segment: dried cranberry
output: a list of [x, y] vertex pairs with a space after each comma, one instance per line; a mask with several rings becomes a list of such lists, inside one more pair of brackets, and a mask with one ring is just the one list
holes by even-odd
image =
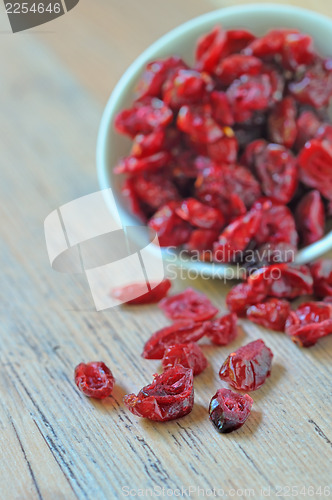
[[146, 293], [147, 283], [135, 283], [122, 287], [113, 288], [111, 291], [111, 295], [118, 300], [129, 305], [145, 304], [158, 302], [167, 295], [167, 293], [171, 287], [171, 282], [167, 278], [158, 284], [154, 283], [151, 283], [147, 286], [151, 289]]
[[302, 75], [298, 81], [293, 81], [289, 83], [289, 89], [296, 100], [303, 104], [307, 104], [317, 109], [328, 105], [330, 99], [332, 95], [332, 71], [330, 62], [317, 60], [316, 64], [308, 68], [306, 72]]
[[133, 179], [127, 178], [121, 190], [121, 192], [127, 203], [131, 212], [141, 220], [141, 221], [146, 222], [147, 218], [139, 198], [137, 195], [135, 188], [135, 183]]
[[300, 305], [295, 311], [290, 313], [286, 322], [286, 332], [292, 339], [296, 343], [304, 347], [309, 347], [315, 344], [319, 339], [332, 333], [332, 305], [324, 302], [308, 302]]
[[251, 286], [246, 283], [240, 283], [232, 288], [228, 294], [226, 298], [226, 303], [230, 311], [238, 315], [239, 316], [244, 317], [248, 308], [252, 305], [256, 303], [262, 302], [267, 296], [264, 284], [260, 284], [261, 289], [259, 292], [256, 286], [255, 291]]
[[75, 369], [75, 382], [77, 386], [86, 396], [97, 399], [103, 399], [111, 395], [115, 380], [111, 370], [102, 362], [90, 362], [86, 364], [80, 363]]
[[226, 34], [220, 26], [216, 26], [212, 31], [200, 37], [197, 42], [195, 56], [196, 61], [195, 68], [199, 71], [205, 71], [209, 73], [213, 73], [219, 61], [224, 49], [226, 40]]
[[246, 30], [242, 29], [233, 29], [226, 31], [226, 42], [223, 51], [223, 57], [226, 57], [231, 54], [240, 52], [248, 46], [254, 39], [255, 41], [255, 36], [250, 32]]
[[126, 406], [134, 415], [156, 421], [162, 422], [176, 419], [184, 416], [192, 411], [194, 400], [193, 377], [193, 371], [178, 365], [167, 370], [160, 375], [156, 375], [152, 383], [140, 390], [138, 394], [129, 394], [124, 397], [124, 402]]
[[212, 342], [217, 345], [227, 345], [232, 342], [236, 338], [238, 333], [237, 324], [237, 318], [236, 314], [232, 313], [209, 321], [206, 332], [207, 337], [209, 337]]
[[290, 312], [290, 305], [288, 301], [274, 298], [270, 298], [264, 302], [260, 303], [250, 306], [247, 310], [247, 318], [251, 321], [258, 324], [270, 329], [278, 331], [284, 331], [285, 327], [286, 320]]
[[253, 206], [253, 210], [258, 210], [261, 214], [261, 218], [260, 225], [255, 235], [255, 241], [260, 245], [267, 243], [272, 244], [284, 242], [290, 244], [293, 248], [297, 246], [298, 240], [298, 236], [294, 218], [289, 208], [269, 198], [260, 198]]
[[148, 225], [157, 233], [160, 246], [178, 246], [183, 244], [188, 241], [191, 233], [191, 228], [189, 224], [178, 216], [175, 211], [178, 205], [178, 202], [169, 202], [157, 211], [150, 220]]
[[162, 87], [165, 81], [170, 74], [178, 69], [184, 69], [188, 67], [181, 58], [177, 56], [171, 56], [171, 57], [161, 60], [154, 61], [148, 64], [139, 81], [136, 90], [137, 97], [142, 98], [149, 96], [154, 97], [160, 97]]
[[306, 185], [317, 190], [324, 196], [329, 199], [332, 199], [332, 171], [331, 167], [332, 161], [332, 145], [325, 141], [313, 139], [305, 144], [305, 145], [298, 157], [298, 163], [300, 167], [300, 180]]
[[296, 141], [295, 145], [297, 150], [301, 150], [304, 146], [306, 142], [314, 138], [319, 130], [321, 123], [317, 116], [314, 112], [308, 110], [304, 110], [299, 116], [296, 122], [297, 130], [297, 134]]
[[275, 199], [282, 203], [287, 204], [292, 198], [297, 188], [298, 176], [298, 171], [295, 159], [289, 150], [280, 145], [274, 144], [269, 144], [265, 149], [256, 156], [255, 163], [255, 170], [258, 177], [261, 182], [262, 189], [265, 195]]
[[214, 259], [218, 262], [233, 262], [242, 258], [244, 251], [256, 233], [260, 224], [261, 216], [260, 212], [256, 211], [252, 211], [236, 219], [228, 226], [224, 230], [219, 237], [218, 242], [215, 243], [214, 248]]
[[206, 229], [210, 229], [221, 228], [225, 222], [223, 214], [218, 210], [212, 207], [210, 207], [193, 198], [188, 199], [183, 201], [179, 207], [176, 210], [177, 215], [183, 219], [187, 221], [192, 225], [196, 227]]
[[204, 150], [199, 153], [205, 154], [212, 160], [218, 162], [222, 162], [226, 164], [234, 164], [236, 161], [238, 150], [238, 142], [233, 131], [229, 127], [225, 127], [224, 130], [225, 136], [212, 143], [206, 144]]
[[157, 210], [169, 202], [179, 200], [180, 196], [178, 190], [172, 181], [167, 176], [166, 172], [162, 170], [159, 170], [155, 172], [145, 172], [141, 174], [137, 174], [135, 177], [135, 181], [133, 184], [134, 189], [140, 201], [143, 202], [153, 209]]
[[[267, 296], [292, 299], [302, 295], [311, 294], [313, 290], [313, 280], [308, 267], [304, 265], [300, 266], [285, 264], [278, 264], [259, 269], [249, 276], [247, 283], [251, 288], [253, 293], [257, 290], [258, 294], [264, 290]], [[254, 303], [262, 302], [259, 300]]]
[[177, 125], [180, 130], [190, 135], [193, 141], [205, 144], [214, 142], [221, 138], [225, 135], [222, 127], [213, 119], [211, 106], [206, 104], [206, 105], [189, 106], [185, 105], [180, 108], [177, 119]]
[[291, 148], [294, 144], [297, 134], [296, 113], [297, 113], [294, 101], [291, 97], [285, 97], [284, 99], [275, 105], [275, 107], [270, 114], [268, 120], [268, 129], [271, 142], [279, 144], [287, 148]]
[[197, 229], [192, 231], [191, 235], [188, 241], [185, 245], [185, 248], [189, 251], [194, 251], [203, 252], [203, 256], [205, 250], [212, 250], [213, 244], [218, 238], [220, 231], [215, 229], [211, 230], [205, 229]]
[[164, 83], [162, 91], [163, 100], [171, 109], [178, 110], [182, 105], [195, 104], [201, 102], [206, 92], [206, 87], [209, 82], [206, 77], [197, 71], [186, 69], [179, 69]]
[[218, 310], [205, 295], [191, 288], [187, 288], [186, 290], [176, 295], [164, 298], [159, 304], [159, 306], [162, 310], [169, 318], [174, 320], [187, 319], [200, 322], [211, 318], [217, 314]]
[[322, 123], [317, 132], [315, 136], [316, 139], [319, 140], [323, 140], [329, 142], [331, 145], [332, 141], [332, 125], [328, 123]]
[[149, 134], [159, 127], [166, 127], [172, 120], [173, 114], [170, 108], [163, 103], [160, 99], [147, 97], [145, 100], [135, 102], [132, 108], [124, 110], [118, 113], [115, 119], [115, 127], [118, 132], [134, 137], [139, 134]]
[[221, 388], [217, 392], [210, 401], [209, 410], [210, 419], [220, 433], [229, 433], [241, 427], [249, 417], [253, 401], [249, 395], [241, 395], [227, 389]]
[[257, 75], [261, 72], [263, 64], [261, 60], [257, 58], [252, 56], [248, 56], [241, 54], [234, 54], [225, 58], [220, 62], [215, 71], [222, 85], [228, 86], [235, 80], [244, 75], [250, 76]]
[[249, 248], [248, 254], [244, 254], [244, 266], [251, 272], [270, 265], [284, 263], [294, 262], [297, 251], [296, 247], [286, 242], [280, 242], [278, 243], [266, 243], [257, 247], [253, 250]]
[[219, 372], [220, 379], [227, 381], [231, 386], [238, 390], [251, 391], [259, 389], [270, 375], [273, 353], [265, 344], [263, 340], [259, 339], [242, 347], [230, 354], [223, 364]]
[[310, 267], [311, 274], [313, 278], [314, 288], [314, 292], [317, 297], [322, 298], [328, 296], [332, 296], [332, 259], [323, 259], [325, 260], [320, 260], [312, 264]]
[[290, 33], [285, 35], [283, 42], [282, 51], [282, 63], [285, 68], [291, 70], [297, 70], [299, 66], [306, 65], [310, 65], [314, 61], [315, 55], [313, 48], [313, 42], [312, 38], [308, 35], [300, 33]]
[[270, 58], [276, 55], [281, 55], [283, 51], [283, 48], [286, 36], [293, 34], [298, 34], [298, 30], [282, 29], [272, 29], [267, 34], [262, 37], [255, 40], [249, 45], [245, 51], [246, 54], [253, 55], [259, 58]]
[[131, 155], [137, 158], [148, 157], [154, 154], [159, 152], [163, 147], [165, 140], [165, 132], [162, 128], [161, 130], [157, 130], [146, 135], [142, 134], [139, 134], [134, 138], [131, 151]]
[[250, 208], [256, 199], [261, 196], [261, 191], [258, 182], [246, 167], [236, 166], [217, 165], [209, 160], [202, 161], [202, 159], [197, 163], [199, 172], [195, 184], [195, 195], [203, 202], [221, 210], [228, 220], [246, 212], [246, 207]]
[[120, 159], [114, 169], [114, 173], [117, 174], [129, 173], [132, 174], [141, 173], [147, 171], [155, 170], [166, 165], [170, 161], [171, 157], [169, 152], [164, 151], [160, 151], [152, 155], [140, 158], [133, 156], [128, 156]]
[[305, 195], [297, 206], [295, 216], [298, 230], [301, 237], [302, 244], [305, 246], [309, 245], [319, 240], [324, 235], [325, 215], [324, 206], [319, 191], [313, 190]]
[[234, 120], [230, 105], [227, 96], [225, 92], [219, 91], [213, 91], [210, 95], [210, 101], [212, 108], [212, 115], [216, 122], [223, 126], [231, 126], [234, 124]]
[[172, 345], [166, 348], [164, 354], [162, 361], [162, 365], [164, 370], [175, 366], [179, 364], [185, 368], [189, 368], [193, 370], [194, 376], [199, 374], [204, 371], [207, 366], [207, 360], [199, 346], [194, 342], [184, 344], [180, 344]]
[[255, 111], [262, 111], [266, 110], [271, 102], [272, 90], [271, 81], [268, 75], [260, 75], [251, 77], [243, 76], [233, 82], [227, 90], [226, 93], [232, 109], [235, 121], [241, 123], [250, 119]]
[[207, 326], [206, 324], [183, 319], [182, 321], [178, 321], [169, 326], [163, 328], [154, 333], [146, 343], [143, 350], [142, 356], [147, 359], [162, 359], [166, 348], [171, 345], [186, 343], [195, 342], [204, 336]]

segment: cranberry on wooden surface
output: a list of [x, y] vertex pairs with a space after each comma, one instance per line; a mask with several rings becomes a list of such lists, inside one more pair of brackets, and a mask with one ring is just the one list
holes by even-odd
[[124, 403], [131, 413], [137, 416], [149, 419], [150, 420], [163, 422], [180, 418], [191, 412], [194, 402], [193, 371], [180, 365], [177, 365], [168, 369], [160, 375], [156, 375], [152, 383], [142, 388], [137, 395], [133, 394], [126, 395], [124, 398]]
[[210, 419], [216, 428], [220, 433], [229, 433], [241, 427], [249, 417], [253, 401], [249, 395], [241, 395], [230, 390], [226, 389], [219, 389], [210, 401], [209, 412]]
[[103, 399], [111, 395], [115, 381], [114, 377], [110, 369], [102, 362], [89, 362], [88, 364], [80, 363], [75, 369], [75, 382], [77, 386], [86, 396], [97, 399]]
[[179, 364], [185, 368], [189, 368], [193, 370], [194, 376], [199, 375], [206, 368], [208, 363], [206, 358], [204, 354], [198, 344], [194, 342], [191, 342], [186, 344], [177, 344], [169, 346], [165, 350], [164, 355], [162, 361], [162, 365], [164, 370], [175, 366]]

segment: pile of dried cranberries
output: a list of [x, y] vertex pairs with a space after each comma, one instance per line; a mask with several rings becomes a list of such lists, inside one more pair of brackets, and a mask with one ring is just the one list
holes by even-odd
[[246, 30], [224, 30], [217, 26], [197, 41], [194, 67], [189, 67], [180, 57], [174, 56], [148, 63], [137, 86], [136, 99], [131, 108], [120, 111], [115, 120], [115, 129], [133, 140], [131, 152], [116, 165], [115, 172], [126, 174], [123, 191], [132, 211], [157, 232], [161, 246], [180, 246], [189, 251], [199, 252], [201, 259], [222, 262], [245, 262], [248, 249], [256, 256], [255, 266], [291, 260], [298, 247], [313, 243], [323, 236], [327, 217], [332, 216], [332, 125], [328, 122], [327, 109], [332, 92], [332, 59], [325, 59], [315, 52], [311, 37], [293, 29], [274, 29], [259, 39]]
[[[332, 333], [332, 260], [319, 261], [309, 266], [294, 266], [289, 261], [299, 245], [307, 246], [324, 235], [326, 219], [332, 215], [332, 127], [327, 120], [327, 109], [332, 92], [332, 59], [324, 59], [315, 52], [311, 38], [295, 30], [276, 29], [259, 38], [244, 30], [223, 30], [217, 27], [198, 40], [194, 67], [190, 68], [180, 57], [174, 56], [148, 64], [137, 87], [137, 97], [132, 107], [119, 113], [115, 122], [116, 129], [134, 140], [130, 155], [120, 160], [114, 171], [126, 175], [123, 193], [129, 200], [132, 211], [157, 232], [161, 246], [182, 246], [189, 251], [198, 251], [201, 258], [224, 262], [245, 262], [249, 250], [255, 257], [251, 264], [257, 269], [229, 292], [226, 301], [230, 313], [216, 318], [218, 311], [207, 297], [190, 288], [176, 295], [166, 297], [171, 285], [167, 279], [140, 296], [141, 284], [111, 290], [114, 297], [128, 304], [159, 303], [159, 307], [173, 323], [155, 332], [145, 344], [142, 355], [146, 359], [161, 359], [163, 372], [137, 393], [125, 396], [124, 403], [133, 414], [157, 421], [166, 421], [184, 416], [192, 410], [194, 402], [193, 378], [207, 367], [207, 359], [197, 342], [205, 336], [215, 345], [226, 346], [237, 337], [237, 317], [243, 317], [270, 329], [283, 332], [302, 347], [311, 347], [322, 337]], [[219, 377], [237, 391], [253, 391], [259, 389], [270, 375], [273, 353], [259, 338], [230, 353], [220, 368]], [[253, 402], [252, 397], [222, 387], [211, 399], [209, 409], [210, 419], [220, 432], [230, 432], [240, 427], [249, 416]], [[110, 395], [114, 382], [113, 375], [104, 364], [94, 362], [76, 368], [76, 384], [88, 396], [102, 398]], [[291, 301], [305, 295], [313, 296], [320, 301], [311, 299], [292, 307]]]

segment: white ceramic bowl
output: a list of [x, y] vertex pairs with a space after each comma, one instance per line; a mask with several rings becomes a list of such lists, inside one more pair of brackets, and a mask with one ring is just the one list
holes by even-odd
[[[100, 126], [97, 147], [97, 168], [99, 182], [101, 189], [111, 188], [115, 196], [121, 219], [124, 225], [138, 225], [138, 220], [127, 209], [120, 191], [121, 177], [113, 175], [113, 167], [121, 156], [127, 155], [130, 148], [130, 141], [115, 132], [113, 126], [115, 115], [124, 108], [130, 106], [133, 100], [133, 91], [143, 69], [148, 62], [174, 54], [182, 56], [185, 61], [191, 63], [193, 59], [194, 48], [197, 38], [208, 31], [219, 23], [225, 28], [247, 28], [257, 35], [263, 35], [268, 29], [280, 27], [296, 28], [312, 36], [315, 42], [316, 49], [323, 55], [332, 55], [332, 20], [324, 16], [309, 10], [284, 5], [270, 4], [252, 4], [225, 8], [211, 12], [191, 20], [174, 29], [155, 42], [134, 61], [124, 74], [113, 91], [106, 106]], [[186, 261], [177, 257], [176, 264], [183, 267], [193, 268], [200, 274], [217, 276], [234, 277], [234, 269], [227, 265]], [[332, 247], [332, 230], [322, 240], [300, 251], [296, 257], [296, 262], [301, 263], [312, 261], [324, 254]], [[148, 244], [148, 240], [141, 245]]]

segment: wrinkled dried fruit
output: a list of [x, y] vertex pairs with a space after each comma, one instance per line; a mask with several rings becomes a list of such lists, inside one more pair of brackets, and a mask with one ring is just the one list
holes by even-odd
[[195, 56], [196, 61], [195, 68], [199, 71], [205, 71], [209, 73], [213, 73], [220, 59], [224, 49], [226, 41], [226, 33], [217, 25], [212, 31], [200, 37], [197, 42]]
[[77, 386], [86, 396], [97, 399], [103, 399], [111, 395], [115, 381], [114, 377], [110, 369], [102, 362], [90, 362], [86, 364], [80, 363], [75, 369], [75, 382]]
[[172, 201], [176, 201], [180, 199], [180, 195], [175, 185], [167, 176], [166, 172], [160, 170], [156, 172], [145, 172], [134, 177], [133, 188], [137, 197], [138, 197], [141, 203], [148, 205], [151, 209], [156, 210], [160, 209], [164, 205]]
[[218, 210], [214, 208], [204, 204], [193, 198], [188, 199], [183, 201], [176, 210], [177, 215], [184, 220], [189, 222], [193, 226], [204, 229], [212, 229], [221, 228], [224, 224], [225, 220], [223, 214]]
[[144, 100], [135, 102], [132, 108], [121, 111], [116, 117], [115, 122], [115, 126], [118, 132], [134, 137], [139, 134], [149, 134], [155, 131], [156, 128], [161, 127], [166, 127], [172, 120], [173, 114], [170, 108], [160, 99], [147, 97]]
[[319, 191], [313, 190], [308, 193], [303, 197], [298, 205], [297, 204], [295, 215], [297, 226], [303, 245], [307, 246], [317, 241], [324, 236], [325, 218], [325, 210]]
[[263, 288], [267, 296], [292, 299], [302, 295], [311, 294], [313, 290], [313, 280], [308, 266], [298, 266], [286, 264], [278, 264], [259, 269], [249, 276], [247, 283], [251, 288], [253, 293], [257, 290], [260, 294]]
[[196, 342], [205, 335], [207, 326], [205, 323], [190, 321], [192, 320], [183, 320], [181, 321], [177, 321], [171, 325], [163, 328], [154, 333], [146, 343], [143, 350], [142, 357], [146, 359], [162, 359], [166, 348], [171, 345], [180, 344], [186, 344], [192, 342]]
[[176, 419], [184, 416], [192, 411], [194, 400], [193, 375], [193, 371], [178, 365], [167, 370], [160, 375], [156, 375], [152, 383], [140, 390], [138, 394], [129, 394], [124, 397], [124, 404], [134, 415], [156, 421], [162, 422]]
[[263, 64], [261, 60], [255, 57], [241, 54], [234, 54], [229, 56], [222, 60], [216, 69], [216, 73], [222, 85], [229, 86], [233, 81], [237, 79], [243, 75], [251, 76], [259, 74], [262, 70]]
[[263, 301], [267, 296], [264, 283], [260, 285], [262, 291], [258, 292], [258, 287], [254, 289], [246, 283], [240, 283], [232, 288], [228, 294], [226, 298], [226, 303], [229, 310], [234, 313], [241, 317], [244, 317], [249, 306]]
[[148, 64], [139, 81], [136, 88], [136, 96], [141, 99], [148, 96], [153, 97], [161, 97], [161, 90], [164, 83], [170, 74], [178, 69], [185, 69], [188, 67], [181, 58], [177, 56], [171, 56], [171, 57], [161, 60], [154, 61]]
[[204, 76], [196, 71], [185, 69], [179, 69], [165, 82], [162, 89], [163, 100], [172, 110], [178, 110], [182, 105], [195, 104], [201, 102], [205, 94], [207, 85], [210, 82]]
[[156, 303], [166, 296], [171, 286], [170, 280], [166, 279], [158, 284], [154, 283], [149, 283], [148, 287], [151, 289], [146, 293], [147, 283], [135, 283], [122, 287], [113, 288], [111, 291], [111, 295], [118, 300], [129, 305], [136, 305], [141, 304]]
[[311, 265], [310, 269], [313, 280], [314, 293], [317, 297], [322, 298], [328, 296], [332, 296], [332, 259], [323, 259], [325, 260], [320, 260]]
[[299, 80], [290, 82], [289, 85], [289, 89], [295, 99], [301, 103], [306, 104], [318, 109], [324, 106], [327, 106], [332, 95], [332, 73], [331, 60], [326, 61], [317, 59], [317, 62], [312, 66], [310, 66], [304, 74], [302, 73]]
[[189, 239], [191, 233], [191, 229], [190, 225], [176, 214], [176, 208], [178, 207], [178, 203], [174, 202], [169, 202], [157, 211], [150, 220], [148, 226], [157, 233], [160, 246], [164, 247], [167, 246], [178, 246], [186, 243]]
[[296, 122], [297, 132], [296, 142], [295, 145], [297, 150], [301, 150], [304, 146], [306, 142], [314, 138], [316, 135], [321, 125], [321, 121], [320, 121], [315, 113], [308, 110], [304, 110], [299, 116]]
[[290, 312], [290, 305], [288, 301], [274, 298], [270, 298], [264, 302], [256, 304], [251, 306], [247, 309], [247, 318], [251, 321], [258, 324], [270, 329], [278, 331], [284, 331], [287, 318]]
[[261, 198], [253, 204], [253, 209], [261, 212], [261, 221], [259, 227], [254, 236], [256, 242], [260, 245], [267, 243], [273, 244], [278, 243], [289, 243], [292, 247], [296, 247], [298, 242], [298, 236], [294, 218], [289, 208], [274, 200], [269, 198]]
[[291, 148], [294, 144], [297, 134], [296, 116], [297, 112], [294, 100], [290, 97], [285, 97], [283, 100], [276, 104], [268, 119], [268, 125], [269, 135], [271, 142], [279, 144], [287, 148]]
[[199, 345], [194, 342], [186, 344], [180, 344], [172, 345], [166, 348], [164, 354], [162, 361], [162, 365], [164, 370], [175, 366], [179, 364], [185, 368], [189, 368], [193, 370], [194, 377], [204, 371], [207, 366], [207, 360], [199, 346]]
[[249, 78], [245, 75], [234, 81], [228, 88], [226, 92], [228, 99], [229, 100], [235, 121], [240, 123], [245, 122], [252, 118], [255, 111], [263, 111], [267, 109], [271, 102], [272, 96], [272, 90], [271, 81], [268, 75], [263, 74], [261, 75], [253, 76]]
[[292, 198], [296, 190], [298, 181], [298, 171], [295, 159], [291, 152], [287, 149], [280, 145], [274, 144], [268, 144], [265, 149], [256, 156], [254, 169], [261, 182], [262, 189], [265, 195], [275, 199], [280, 203], [287, 204]]
[[249, 395], [241, 395], [227, 389], [219, 389], [210, 401], [209, 412], [210, 419], [220, 433], [228, 433], [237, 429], [243, 425], [248, 418], [250, 414], [253, 401]]
[[319, 339], [332, 333], [332, 304], [321, 302], [308, 302], [300, 305], [296, 310], [291, 312], [286, 321], [286, 334], [290, 336], [294, 342], [303, 347], [310, 347], [316, 343]]
[[331, 200], [332, 200], [332, 171], [331, 167], [332, 161], [332, 145], [325, 141], [314, 139], [305, 144], [305, 145], [298, 157], [298, 163], [300, 167], [300, 180], [306, 185], [319, 191], [322, 195]]
[[220, 379], [227, 381], [231, 386], [238, 390], [251, 391], [255, 390], [261, 387], [265, 381], [270, 375], [273, 353], [265, 344], [263, 340], [259, 339], [239, 348], [236, 352], [230, 354], [223, 364], [219, 372]]
[[188, 241], [185, 245], [186, 249], [191, 252], [196, 251], [200, 253], [202, 260], [205, 260], [204, 255], [209, 256], [211, 255], [209, 251], [212, 249], [214, 243], [218, 238], [220, 230], [197, 229], [193, 230]]
[[218, 242], [214, 244], [214, 260], [218, 262], [233, 262], [239, 259], [253, 237], [257, 231], [261, 220], [261, 214], [257, 211], [251, 211], [235, 220], [228, 226], [224, 230], [219, 237]]
[[218, 310], [205, 295], [191, 288], [187, 288], [186, 290], [176, 295], [164, 298], [159, 304], [159, 306], [165, 314], [168, 317], [173, 320], [185, 319], [200, 322], [211, 318], [217, 314]]
[[213, 319], [209, 321], [206, 331], [206, 336], [211, 340], [213, 344], [220, 345], [224, 346], [229, 344], [236, 338], [238, 333], [237, 324], [237, 317], [235, 313], [231, 313], [223, 316], [219, 318]]

